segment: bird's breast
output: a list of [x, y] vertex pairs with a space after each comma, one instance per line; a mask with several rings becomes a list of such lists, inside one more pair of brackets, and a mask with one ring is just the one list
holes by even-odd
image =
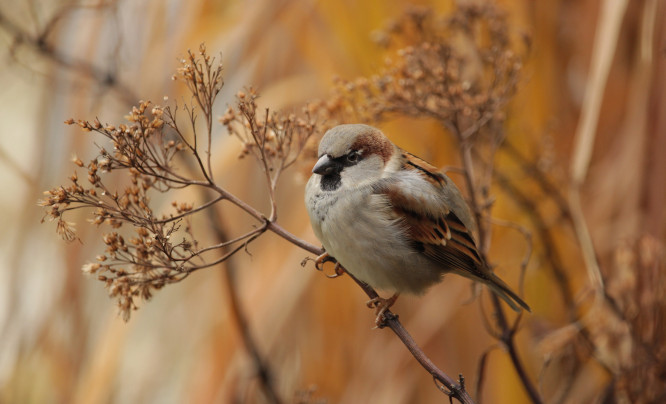
[[370, 187], [366, 188], [342, 189], [332, 192], [321, 191], [317, 184], [308, 184], [307, 198], [306, 203], [315, 235], [319, 238], [327, 252], [342, 264], [344, 268], [358, 279], [374, 287], [390, 291], [421, 293], [429, 286], [440, 279], [440, 272], [418, 253], [409, 242], [403, 223], [395, 216], [386, 196], [374, 194]]

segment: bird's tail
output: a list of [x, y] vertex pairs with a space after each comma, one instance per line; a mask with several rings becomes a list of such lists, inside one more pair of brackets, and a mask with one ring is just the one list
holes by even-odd
[[521, 311], [521, 307], [530, 312], [532, 311], [529, 305], [514, 292], [510, 289], [508, 285], [492, 272], [486, 271], [487, 279], [484, 279], [484, 283], [499, 297], [507, 303], [514, 311], [519, 312]]

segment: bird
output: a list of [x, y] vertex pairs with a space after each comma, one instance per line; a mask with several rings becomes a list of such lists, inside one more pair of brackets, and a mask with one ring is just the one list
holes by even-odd
[[452, 273], [484, 284], [515, 311], [531, 310], [527, 303], [496, 275], [480, 255], [474, 236], [476, 229], [468, 204], [453, 181], [431, 164], [397, 146], [377, 128], [362, 124], [342, 124], [329, 129], [319, 142], [318, 157], [305, 189], [305, 204], [313, 230], [326, 252], [316, 259], [315, 265], [319, 270], [324, 261], [337, 261], [335, 272], [340, 274], [339, 265], [347, 272], [371, 287], [394, 293], [389, 299], [378, 297], [367, 303], [377, 309], [376, 324], [382, 326], [384, 312], [393, 305], [401, 293], [421, 295], [431, 286], [441, 281], [445, 274]]

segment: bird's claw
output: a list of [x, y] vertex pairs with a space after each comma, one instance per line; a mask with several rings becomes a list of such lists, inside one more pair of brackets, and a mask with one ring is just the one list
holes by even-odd
[[336, 278], [344, 274], [344, 269], [341, 265], [341, 264], [336, 262], [334, 269], [334, 273], [330, 275], [326, 274], [327, 277], [332, 279], [335, 278]]
[[325, 274], [329, 278], [336, 278], [344, 274], [344, 269], [339, 262], [336, 261], [334, 257], [332, 257], [326, 252], [316, 258], [314, 265], [317, 270], [323, 272], [323, 265], [327, 262], [335, 262], [334, 273], [331, 275]]
[[376, 318], [375, 319], [375, 328], [382, 328], [386, 325], [385, 320], [385, 315], [389, 308], [393, 306], [397, 299], [400, 293], [397, 293], [387, 299], [378, 296], [366, 302], [367, 307], [375, 309]]
[[323, 266], [325, 262], [331, 261], [335, 260], [326, 252], [324, 252], [324, 253], [318, 256], [314, 261], [315, 268], [319, 271], [323, 271]]

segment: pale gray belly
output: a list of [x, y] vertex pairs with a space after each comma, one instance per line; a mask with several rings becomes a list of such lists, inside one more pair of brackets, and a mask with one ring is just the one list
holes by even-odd
[[310, 212], [315, 233], [329, 254], [334, 257], [354, 276], [374, 287], [394, 292], [423, 293], [427, 287], [441, 279], [441, 270], [429, 260], [412, 248], [399, 221], [392, 217], [390, 207], [386, 199], [382, 196], [358, 192], [351, 197], [339, 198], [330, 194], [326, 198], [316, 195], [308, 202], [316, 207]]

